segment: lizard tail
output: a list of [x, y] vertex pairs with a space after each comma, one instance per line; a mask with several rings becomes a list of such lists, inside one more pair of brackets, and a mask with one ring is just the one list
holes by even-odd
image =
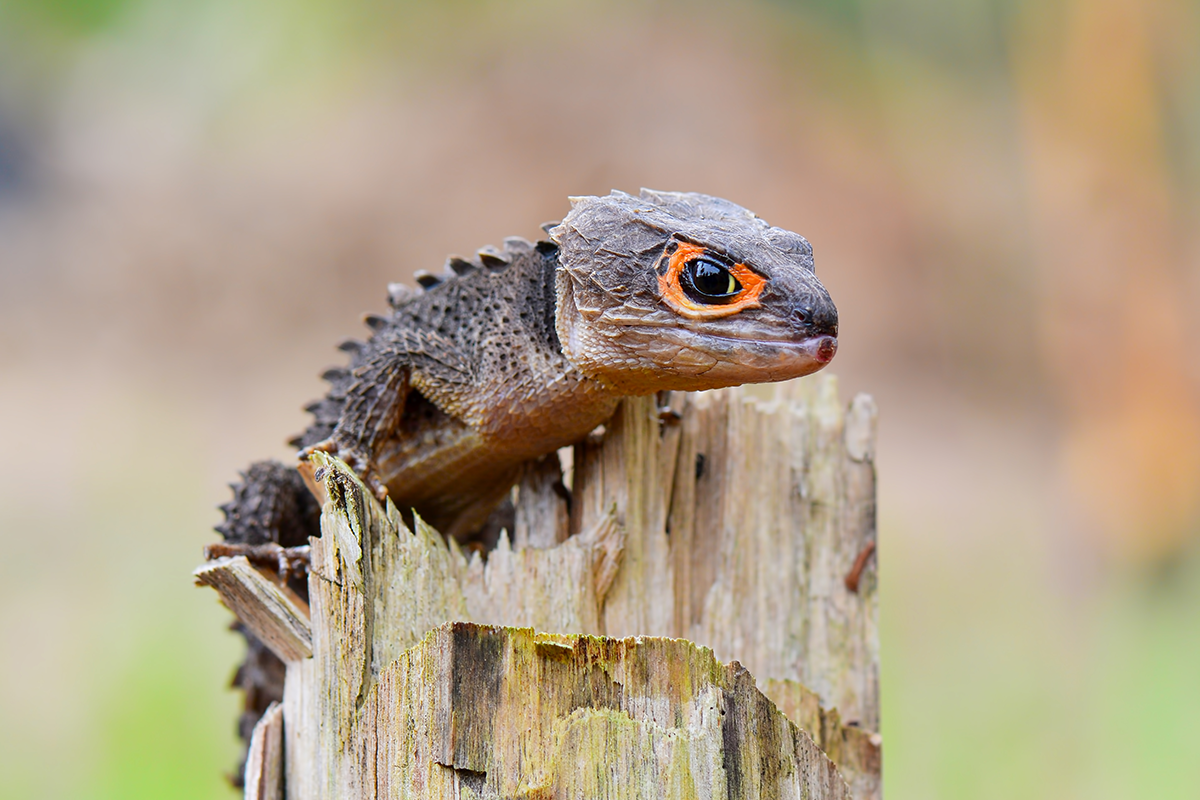
[[275, 461], [263, 461], [252, 464], [242, 475], [242, 481], [230, 485], [235, 497], [221, 508], [225, 515], [224, 521], [215, 527], [228, 543], [254, 545], [273, 543], [285, 548], [306, 545], [309, 537], [319, 535], [320, 508], [315, 498], [311, 495], [297, 470]]
[[[318, 536], [320, 508], [296, 469], [273, 461], [253, 463], [242, 475], [242, 481], [232, 485], [233, 499], [221, 507], [226, 519], [215, 528], [231, 544], [260, 545], [274, 543], [286, 548], [307, 545], [310, 536]], [[232, 628], [242, 633], [247, 643], [247, 655], [233, 677], [232, 686], [244, 691], [243, 711], [238, 720], [238, 733], [246, 747], [255, 725], [272, 701], [282, 702], [285, 668], [283, 662], [245, 628], [236, 622]], [[290, 588], [307, 600], [307, 580], [293, 577], [288, 582]], [[230, 781], [236, 786], [242, 788], [246, 753], [243, 749], [242, 760]]]

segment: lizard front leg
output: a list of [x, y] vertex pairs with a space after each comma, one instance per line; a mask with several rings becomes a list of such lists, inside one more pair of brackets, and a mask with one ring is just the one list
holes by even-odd
[[382, 443], [395, 435], [410, 388], [411, 367], [397, 364], [386, 350], [374, 354], [353, 372], [353, 380], [346, 393], [341, 416], [329, 437], [310, 446], [302, 452], [302, 459], [317, 449], [338, 457], [354, 470], [381, 502], [387, 495], [387, 489], [378, 472], [375, 457]]

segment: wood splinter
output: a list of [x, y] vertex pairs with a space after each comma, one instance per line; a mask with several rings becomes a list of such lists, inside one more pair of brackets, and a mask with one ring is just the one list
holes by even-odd
[[312, 635], [308, 605], [285, 586], [269, 578], [253, 566], [244, 555], [212, 560], [193, 572], [197, 584], [210, 586], [217, 590], [223, 602], [254, 635], [265, 644], [285, 663], [307, 658], [312, 655]]
[[851, 569], [844, 579], [844, 584], [847, 590], [852, 593], [857, 593], [862, 575], [869, 559], [874, 553], [876, 549], [876, 541], [870, 541], [862, 549], [857, 556]]

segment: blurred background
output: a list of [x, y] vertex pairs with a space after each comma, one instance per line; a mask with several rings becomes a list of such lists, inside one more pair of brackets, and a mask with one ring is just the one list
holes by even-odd
[[0, 464], [0, 796], [7, 798], [233, 798], [221, 775], [234, 764], [236, 696], [224, 687], [241, 650], [215, 597], [189, 581], [237, 471], [256, 458], [288, 456], [284, 440], [307, 424], [300, 406], [324, 392], [318, 373], [341, 360], [333, 344], [361, 332], [360, 312], [383, 310], [386, 283], [514, 234], [532, 237], [567, 210], [566, 196], [648, 187], [719, 194], [809, 238], [841, 314], [841, 350], [834, 364], [845, 397], [870, 391], [881, 406], [879, 466], [886, 795], [901, 798], [1194, 798], [1200, 795], [1200, 8], [1194, 0], [746, 0], [742, 2], [247, 0], [0, 0], [0, 408], [7, 454]]

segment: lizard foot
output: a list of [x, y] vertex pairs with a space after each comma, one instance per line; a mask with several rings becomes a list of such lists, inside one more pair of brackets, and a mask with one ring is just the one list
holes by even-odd
[[387, 487], [380, 479], [373, 461], [362, 448], [354, 445], [340, 445], [333, 437], [306, 448], [301, 454], [301, 459], [305, 460], [315, 451], [321, 451], [337, 457], [355, 472], [380, 503], [384, 503], [388, 495]]
[[240, 556], [246, 557], [254, 566], [270, 570], [282, 580], [286, 581], [295, 578], [306, 578], [310, 563], [310, 549], [308, 545], [285, 548], [275, 543], [253, 545], [236, 543], [212, 543], [204, 547], [205, 559], [210, 561], [218, 558]]

